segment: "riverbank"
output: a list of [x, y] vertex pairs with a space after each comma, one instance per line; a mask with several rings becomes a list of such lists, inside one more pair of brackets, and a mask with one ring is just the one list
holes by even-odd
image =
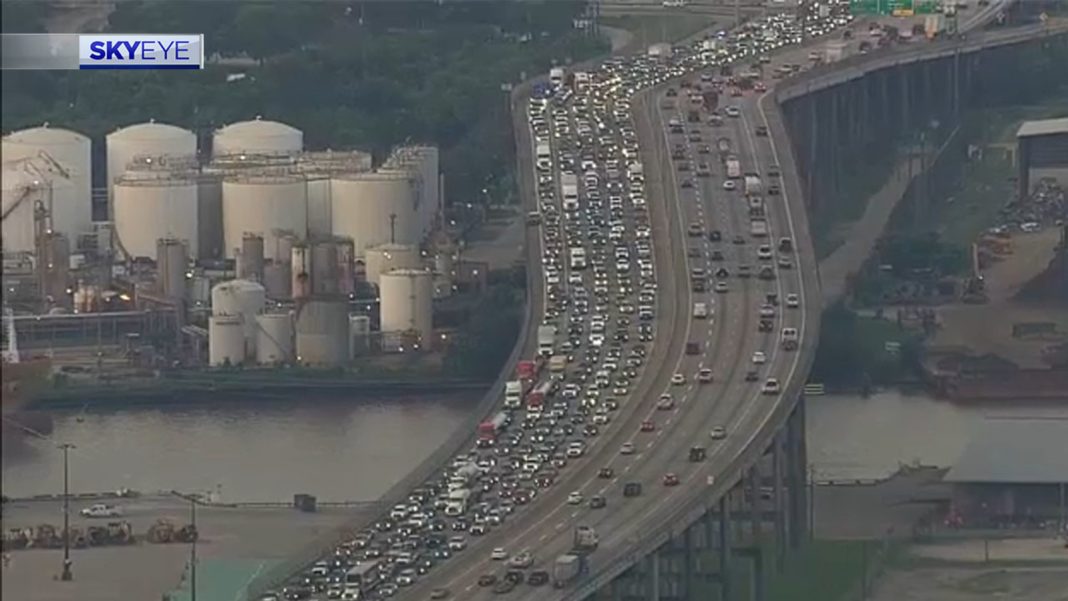
[[226, 401], [246, 401], [254, 398], [257, 402], [287, 401], [311, 395], [318, 400], [344, 400], [470, 392], [475, 397], [481, 396], [492, 383], [469, 379], [367, 379], [354, 375], [330, 375], [290, 374], [263, 371], [253, 372], [185, 372], [163, 373], [156, 379], [100, 382], [69, 381], [62, 386], [42, 389], [25, 405], [26, 410], [82, 409], [88, 407], [123, 407], [130, 406], [215, 404]]

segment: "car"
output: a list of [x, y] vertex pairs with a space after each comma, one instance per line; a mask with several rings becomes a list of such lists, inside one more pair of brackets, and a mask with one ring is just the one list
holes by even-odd
[[752, 363], [757, 365], [761, 365], [766, 363], [767, 359], [766, 354], [762, 351], [754, 351], [752, 355]]
[[693, 188], [693, 184], [692, 180], [688, 179], [685, 179], [680, 182], [680, 187], [686, 189]]
[[762, 393], [766, 395], [771, 395], [780, 393], [780, 387], [777, 379], [773, 378], [768, 378], [765, 382], [762, 388]]
[[656, 407], [659, 410], [670, 410], [674, 408], [674, 402], [670, 394], [662, 394], [658, 400]]
[[793, 263], [789, 257], [781, 256], [778, 259], [778, 264], [779, 268], [784, 269], [790, 269], [793, 267]]
[[700, 223], [690, 223], [688, 227], [688, 235], [695, 237], [701, 236], [703, 232], [703, 228]]
[[543, 586], [549, 582], [549, 572], [542, 570], [534, 571], [529, 574], [527, 578], [527, 584], [531, 586]]
[[715, 287], [715, 291], [718, 293], [725, 293], [729, 291], [728, 285], [726, 281], [721, 280], [716, 282]]
[[723, 182], [722, 187], [725, 191], [733, 191], [737, 189], [737, 185], [735, 181], [727, 179]]
[[775, 309], [773, 304], [768, 303], [761, 305], [759, 310], [759, 314], [761, 318], [774, 318], [775, 314]]
[[716, 426], [711, 429], [710, 433], [710, 437], [714, 440], [720, 440], [726, 438], [726, 429], [722, 426]]
[[430, 596], [431, 599], [445, 599], [449, 597], [450, 593], [449, 589], [443, 588], [432, 589]]
[[629, 455], [634, 454], [635, 450], [635, 445], [631, 442], [625, 442], [621, 447], [620, 454], [625, 455]]
[[591, 509], [598, 509], [606, 507], [606, 499], [601, 495], [596, 495], [590, 498], [589, 505]]
[[703, 384], [713, 382], [714, 377], [711, 368], [702, 368], [698, 371], [697, 378], [698, 382]]
[[533, 564], [534, 560], [533, 556], [530, 552], [524, 551], [512, 557], [508, 562], [508, 566], [515, 568], [528, 568]]
[[574, 491], [569, 494], [567, 499], [567, 503], [571, 505], [578, 505], [584, 503], [584, 498], [580, 491]]
[[730, 106], [725, 108], [725, 113], [727, 117], [736, 118], [740, 117], [741, 113], [738, 107]]
[[598, 473], [598, 477], [602, 479], [611, 479], [614, 475], [614, 470], [610, 467], [602, 467]]
[[754, 370], [750, 370], [746, 372], [744, 380], [747, 382], [754, 382], [758, 381], [758, 372]]
[[467, 545], [465, 537], [461, 536], [453, 536], [448, 539], [448, 548], [453, 551], [461, 551], [465, 549]]
[[758, 259], [763, 260], [770, 260], [774, 257], [770, 245], [762, 245], [758, 247], [757, 252]]
[[732, 240], [733, 244], [738, 245], [743, 245], [747, 242], [744, 236], [739, 234], [739, 235], [734, 236]]
[[105, 504], [95, 504], [83, 509], [79, 512], [83, 517], [92, 518], [103, 518], [118, 517], [122, 515], [122, 509], [117, 506]]
[[663, 478], [663, 482], [664, 486], [671, 487], [679, 485], [679, 480], [678, 476], [674, 473], [667, 473]]
[[700, 462], [705, 460], [706, 456], [706, 448], [698, 446], [690, 447], [688, 458], [690, 462]]
[[759, 137], [768, 137], [768, 130], [766, 126], [761, 125], [755, 128], [755, 135]]
[[789, 308], [798, 308], [800, 305], [800, 299], [798, 294], [794, 293], [790, 293], [786, 295], [786, 306]]
[[506, 550], [503, 548], [498, 547], [493, 549], [491, 553], [491, 559], [497, 561], [502, 561], [508, 559], [509, 556]]
[[686, 355], [699, 355], [701, 351], [701, 346], [699, 342], [688, 342], [686, 345]]
[[633, 497], [640, 496], [642, 491], [642, 486], [640, 482], [629, 482], [624, 485], [623, 493], [624, 497]]
[[682, 385], [686, 383], [686, 379], [684, 374], [676, 372], [672, 377], [671, 381], [672, 385]]
[[719, 242], [722, 238], [722, 233], [719, 229], [714, 229], [709, 232], [709, 241], [715, 242]]
[[650, 420], [643, 420], [639, 429], [643, 432], [651, 432], [655, 430], [655, 423]]
[[483, 587], [493, 586], [497, 582], [497, 578], [495, 574], [483, 574], [478, 577], [477, 585]]

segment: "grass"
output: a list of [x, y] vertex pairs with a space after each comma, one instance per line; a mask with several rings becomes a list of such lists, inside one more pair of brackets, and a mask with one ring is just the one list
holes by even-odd
[[697, 16], [690, 15], [668, 16], [648, 16], [627, 15], [602, 17], [600, 22], [604, 25], [630, 31], [634, 36], [632, 43], [642, 47], [661, 42], [675, 42], [685, 38], [713, 25], [713, 21]]
[[841, 193], [812, 215], [813, 242], [818, 261], [826, 258], [844, 243], [848, 225], [860, 219], [867, 208], [869, 199], [887, 182], [896, 169], [899, 158], [896, 153], [890, 153], [889, 159], [868, 162], [857, 166], [850, 174], [843, 176], [841, 187]]
[[[835, 601], [841, 598], [859, 583], [861, 573], [864, 568], [864, 545], [875, 546], [865, 541], [831, 541], [815, 540], [800, 552], [789, 558], [783, 572], [770, 580], [767, 590], [767, 600], [772, 601]], [[875, 554], [873, 549], [868, 556]]]

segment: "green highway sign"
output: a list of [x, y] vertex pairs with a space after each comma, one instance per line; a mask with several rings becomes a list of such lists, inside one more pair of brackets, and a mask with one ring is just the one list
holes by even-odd
[[940, 0], [850, 0], [851, 11], [855, 15], [911, 16], [918, 14], [929, 14], [941, 12]]

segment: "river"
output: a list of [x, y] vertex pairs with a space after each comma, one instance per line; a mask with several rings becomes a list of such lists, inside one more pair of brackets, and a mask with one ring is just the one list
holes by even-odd
[[[71, 491], [107, 491], [124, 487], [141, 491], [170, 490], [218, 492], [223, 501], [287, 501], [301, 491], [326, 500], [374, 500], [442, 443], [478, 401], [463, 394], [437, 398], [389, 399], [378, 402], [340, 403], [305, 399], [298, 403], [195, 405], [182, 409], [132, 409], [101, 412], [54, 414], [54, 431], [47, 437], [26, 436], [20, 445], [5, 445], [2, 476], [4, 494], [14, 497], [62, 492], [62, 455], [54, 446], [61, 441], [76, 445], [70, 456]], [[866, 399], [856, 396], [811, 397], [807, 410], [809, 458], [818, 480], [870, 479], [888, 476], [903, 463], [949, 466], [958, 456], [983, 418], [989, 415], [1068, 416], [1068, 407], [1034, 404], [987, 406], [962, 405], [896, 392], [883, 392]]]

